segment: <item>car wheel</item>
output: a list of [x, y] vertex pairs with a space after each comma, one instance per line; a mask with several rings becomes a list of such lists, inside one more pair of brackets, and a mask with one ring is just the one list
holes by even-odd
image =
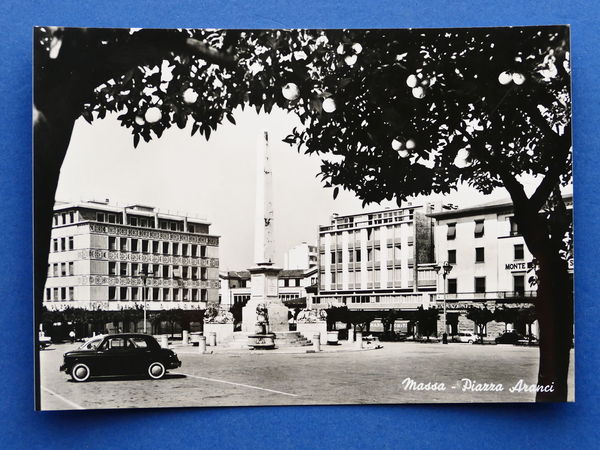
[[163, 364], [159, 362], [154, 362], [149, 365], [148, 370], [148, 374], [150, 378], [155, 379], [160, 379], [165, 375], [166, 371], [166, 370]]
[[474, 343], [473, 342], [473, 340], [468, 340], [467, 342], [470, 344]]
[[71, 376], [74, 381], [79, 382], [83, 382], [89, 379], [91, 373], [89, 367], [85, 364], [81, 363], [77, 363], [71, 370]]

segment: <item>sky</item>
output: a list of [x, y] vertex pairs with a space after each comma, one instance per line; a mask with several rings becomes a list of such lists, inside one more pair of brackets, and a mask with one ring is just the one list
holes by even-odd
[[[349, 192], [342, 190], [334, 201], [332, 188], [325, 188], [316, 176], [320, 170], [320, 157], [301, 154], [281, 140], [300, 122], [295, 115], [276, 109], [269, 114], [259, 114], [248, 108], [233, 112], [237, 124], [224, 123], [211, 135], [210, 142], [198, 135], [191, 137], [189, 127], [183, 130], [174, 127], [164, 133], [162, 137], [144, 144], [143, 139], [135, 150], [130, 130], [120, 126], [115, 114], [89, 124], [82, 119], [77, 121], [61, 172], [55, 200], [63, 201], [108, 200], [115, 205], [143, 204], [157, 207], [160, 211], [207, 219], [211, 224], [210, 233], [220, 236], [220, 270], [243, 270], [253, 265], [256, 162], [259, 136], [264, 129], [269, 132], [273, 180], [275, 264], [282, 266], [285, 252], [299, 243], [306, 242], [317, 245], [318, 226], [328, 224], [332, 213], [353, 214], [363, 212], [362, 201]], [[462, 207], [509, 197], [505, 189], [498, 189], [486, 197], [473, 189], [463, 186], [456, 192], [444, 197], [445, 201]], [[364, 212], [397, 206], [395, 201], [365, 206]], [[525, 180], [526, 189], [531, 193], [536, 183], [532, 180]], [[411, 199], [414, 205], [422, 204], [424, 199]]]

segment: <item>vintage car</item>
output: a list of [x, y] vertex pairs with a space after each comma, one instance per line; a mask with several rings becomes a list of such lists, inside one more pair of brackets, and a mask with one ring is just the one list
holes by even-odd
[[519, 340], [523, 340], [524, 336], [517, 332], [513, 330], [512, 331], [508, 331], [504, 333], [495, 339], [496, 344], [516, 344]]
[[460, 332], [453, 336], [452, 337], [452, 342], [467, 343], [471, 344], [477, 340], [477, 337], [470, 332]]
[[64, 361], [59, 371], [65, 371], [76, 382], [87, 381], [90, 377], [112, 375], [139, 375], [144, 374], [153, 379], [161, 379], [168, 370], [182, 366], [175, 352], [169, 349], [163, 349], [153, 337], [145, 334], [133, 334], [117, 334], [97, 336], [87, 341], [77, 349], [64, 353]]

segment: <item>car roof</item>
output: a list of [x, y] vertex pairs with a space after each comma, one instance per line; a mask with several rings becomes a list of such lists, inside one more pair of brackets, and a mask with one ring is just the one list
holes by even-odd
[[112, 338], [116, 337], [131, 338], [135, 337], [142, 338], [150, 338], [154, 339], [153, 336], [147, 334], [139, 333], [117, 333], [113, 334], [109, 334], [104, 336]]

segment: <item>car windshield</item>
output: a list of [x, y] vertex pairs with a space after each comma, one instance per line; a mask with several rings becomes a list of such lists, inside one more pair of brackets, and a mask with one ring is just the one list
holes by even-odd
[[95, 337], [83, 343], [79, 348], [80, 349], [86, 349], [95, 350], [99, 346], [103, 339], [103, 337]]

